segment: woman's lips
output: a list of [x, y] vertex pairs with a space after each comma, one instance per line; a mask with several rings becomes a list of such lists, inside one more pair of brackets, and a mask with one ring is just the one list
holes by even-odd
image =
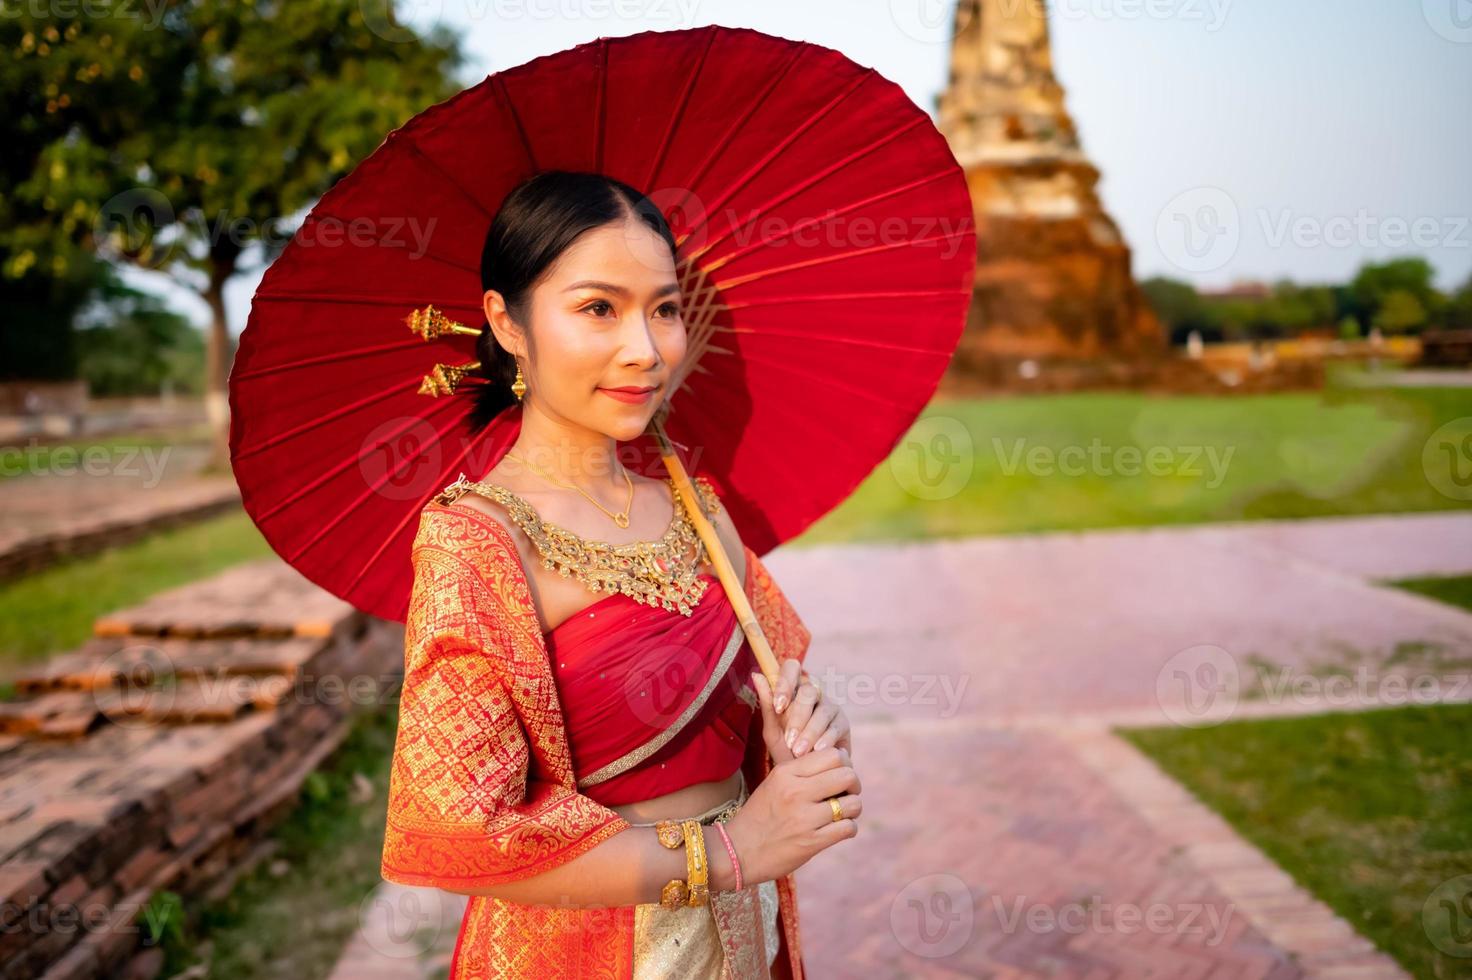
[[642, 403], [652, 397], [656, 389], [652, 387], [643, 389], [629, 388], [610, 388], [598, 387], [599, 391], [611, 397], [626, 403]]

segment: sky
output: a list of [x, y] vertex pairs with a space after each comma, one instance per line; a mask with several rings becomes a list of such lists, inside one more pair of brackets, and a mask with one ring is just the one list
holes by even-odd
[[[1438, 287], [1452, 290], [1472, 273], [1472, 0], [1049, 0], [1055, 68], [1085, 153], [1102, 172], [1097, 192], [1131, 246], [1136, 277], [1169, 276], [1209, 290], [1243, 280], [1345, 282], [1363, 262], [1419, 255], [1433, 263]], [[721, 24], [829, 46], [898, 83], [931, 116], [947, 80], [952, 0], [416, 0], [398, 5], [399, 20], [421, 29], [440, 23], [459, 33], [471, 60], [461, 79], [467, 87], [490, 73], [603, 36]], [[259, 274], [238, 276], [226, 290], [233, 331], [244, 327]], [[198, 301], [170, 290], [179, 307], [203, 323], [206, 310]], [[1042, 0], [987, 0], [1001, 5]]]

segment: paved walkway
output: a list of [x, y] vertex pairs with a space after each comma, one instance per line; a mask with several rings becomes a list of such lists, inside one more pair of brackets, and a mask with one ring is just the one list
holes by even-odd
[[[1108, 728], [1114, 724], [1206, 724], [1249, 715], [1348, 709], [1406, 700], [1406, 682], [1421, 676], [1444, 701], [1472, 698], [1443, 665], [1472, 651], [1472, 615], [1374, 583], [1388, 577], [1472, 572], [1471, 513], [976, 538], [901, 545], [859, 545], [782, 550], [767, 561], [815, 636], [808, 664], [855, 721], [855, 762], [864, 780], [866, 810], [859, 838], [824, 853], [797, 872], [805, 957], [813, 977], [1402, 977], [1401, 971]], [[349, 950], [337, 976], [415, 976], [453, 945], [459, 906], [440, 904], [429, 958], [387, 954], [381, 935], [370, 928]], [[374, 906], [400, 907], [417, 890], [385, 885]], [[1346, 669], [1357, 679], [1344, 691], [1323, 679]]]
[[64, 449], [40, 466], [22, 451], [14, 450], [3, 461], [10, 472], [23, 474], [0, 480], [0, 578], [7, 578], [44, 568], [63, 557], [89, 553], [137, 539], [163, 527], [185, 523], [239, 507], [240, 495], [232, 475], [200, 475], [208, 456], [208, 447], [191, 444], [125, 447], [119, 437], [117, 448], [92, 447], [85, 456]]

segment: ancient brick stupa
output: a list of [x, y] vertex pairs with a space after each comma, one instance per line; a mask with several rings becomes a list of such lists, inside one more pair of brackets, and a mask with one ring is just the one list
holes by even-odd
[[1129, 248], [1095, 193], [1099, 172], [1084, 156], [1073, 124], [1064, 107], [1064, 93], [1053, 73], [1048, 27], [1042, 3], [999, 0], [957, 0], [949, 85], [938, 101], [938, 123], [967, 175], [977, 221], [978, 265], [973, 305], [957, 359], [958, 369], [981, 362], [1010, 363], [1026, 359], [1135, 359], [1158, 353], [1164, 346], [1161, 328], [1132, 277]]

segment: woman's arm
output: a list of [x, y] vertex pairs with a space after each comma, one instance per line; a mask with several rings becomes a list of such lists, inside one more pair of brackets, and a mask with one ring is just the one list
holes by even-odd
[[[660, 846], [653, 828], [633, 828], [616, 812], [547, 775], [545, 737], [534, 752], [507, 685], [522, 683], [510, 666], [538, 632], [534, 611], [523, 607], [525, 594], [507, 586], [506, 576], [521, 565], [507, 534], [484, 536], [492, 527], [467, 516], [438, 510], [425, 516], [412, 553], [415, 575], [405, 634], [406, 663], [390, 782], [387, 824], [381, 871], [387, 880], [469, 894], [493, 895], [524, 903], [594, 907], [656, 901], [669, 879], [686, 877], [684, 850]], [[724, 845], [714, 828], [705, 828], [712, 887], [729, 887], [734, 877]], [[551, 725], [560, 723], [555, 704], [531, 703], [528, 709]]]
[[[573, 860], [529, 878], [503, 885], [446, 889], [469, 895], [489, 895], [516, 903], [576, 907], [600, 907], [660, 902], [663, 886], [673, 878], [687, 879], [686, 848], [670, 849], [660, 844], [653, 827], [630, 827]], [[717, 829], [701, 824], [709, 866], [710, 891], [714, 892], [734, 888], [734, 870]]]

